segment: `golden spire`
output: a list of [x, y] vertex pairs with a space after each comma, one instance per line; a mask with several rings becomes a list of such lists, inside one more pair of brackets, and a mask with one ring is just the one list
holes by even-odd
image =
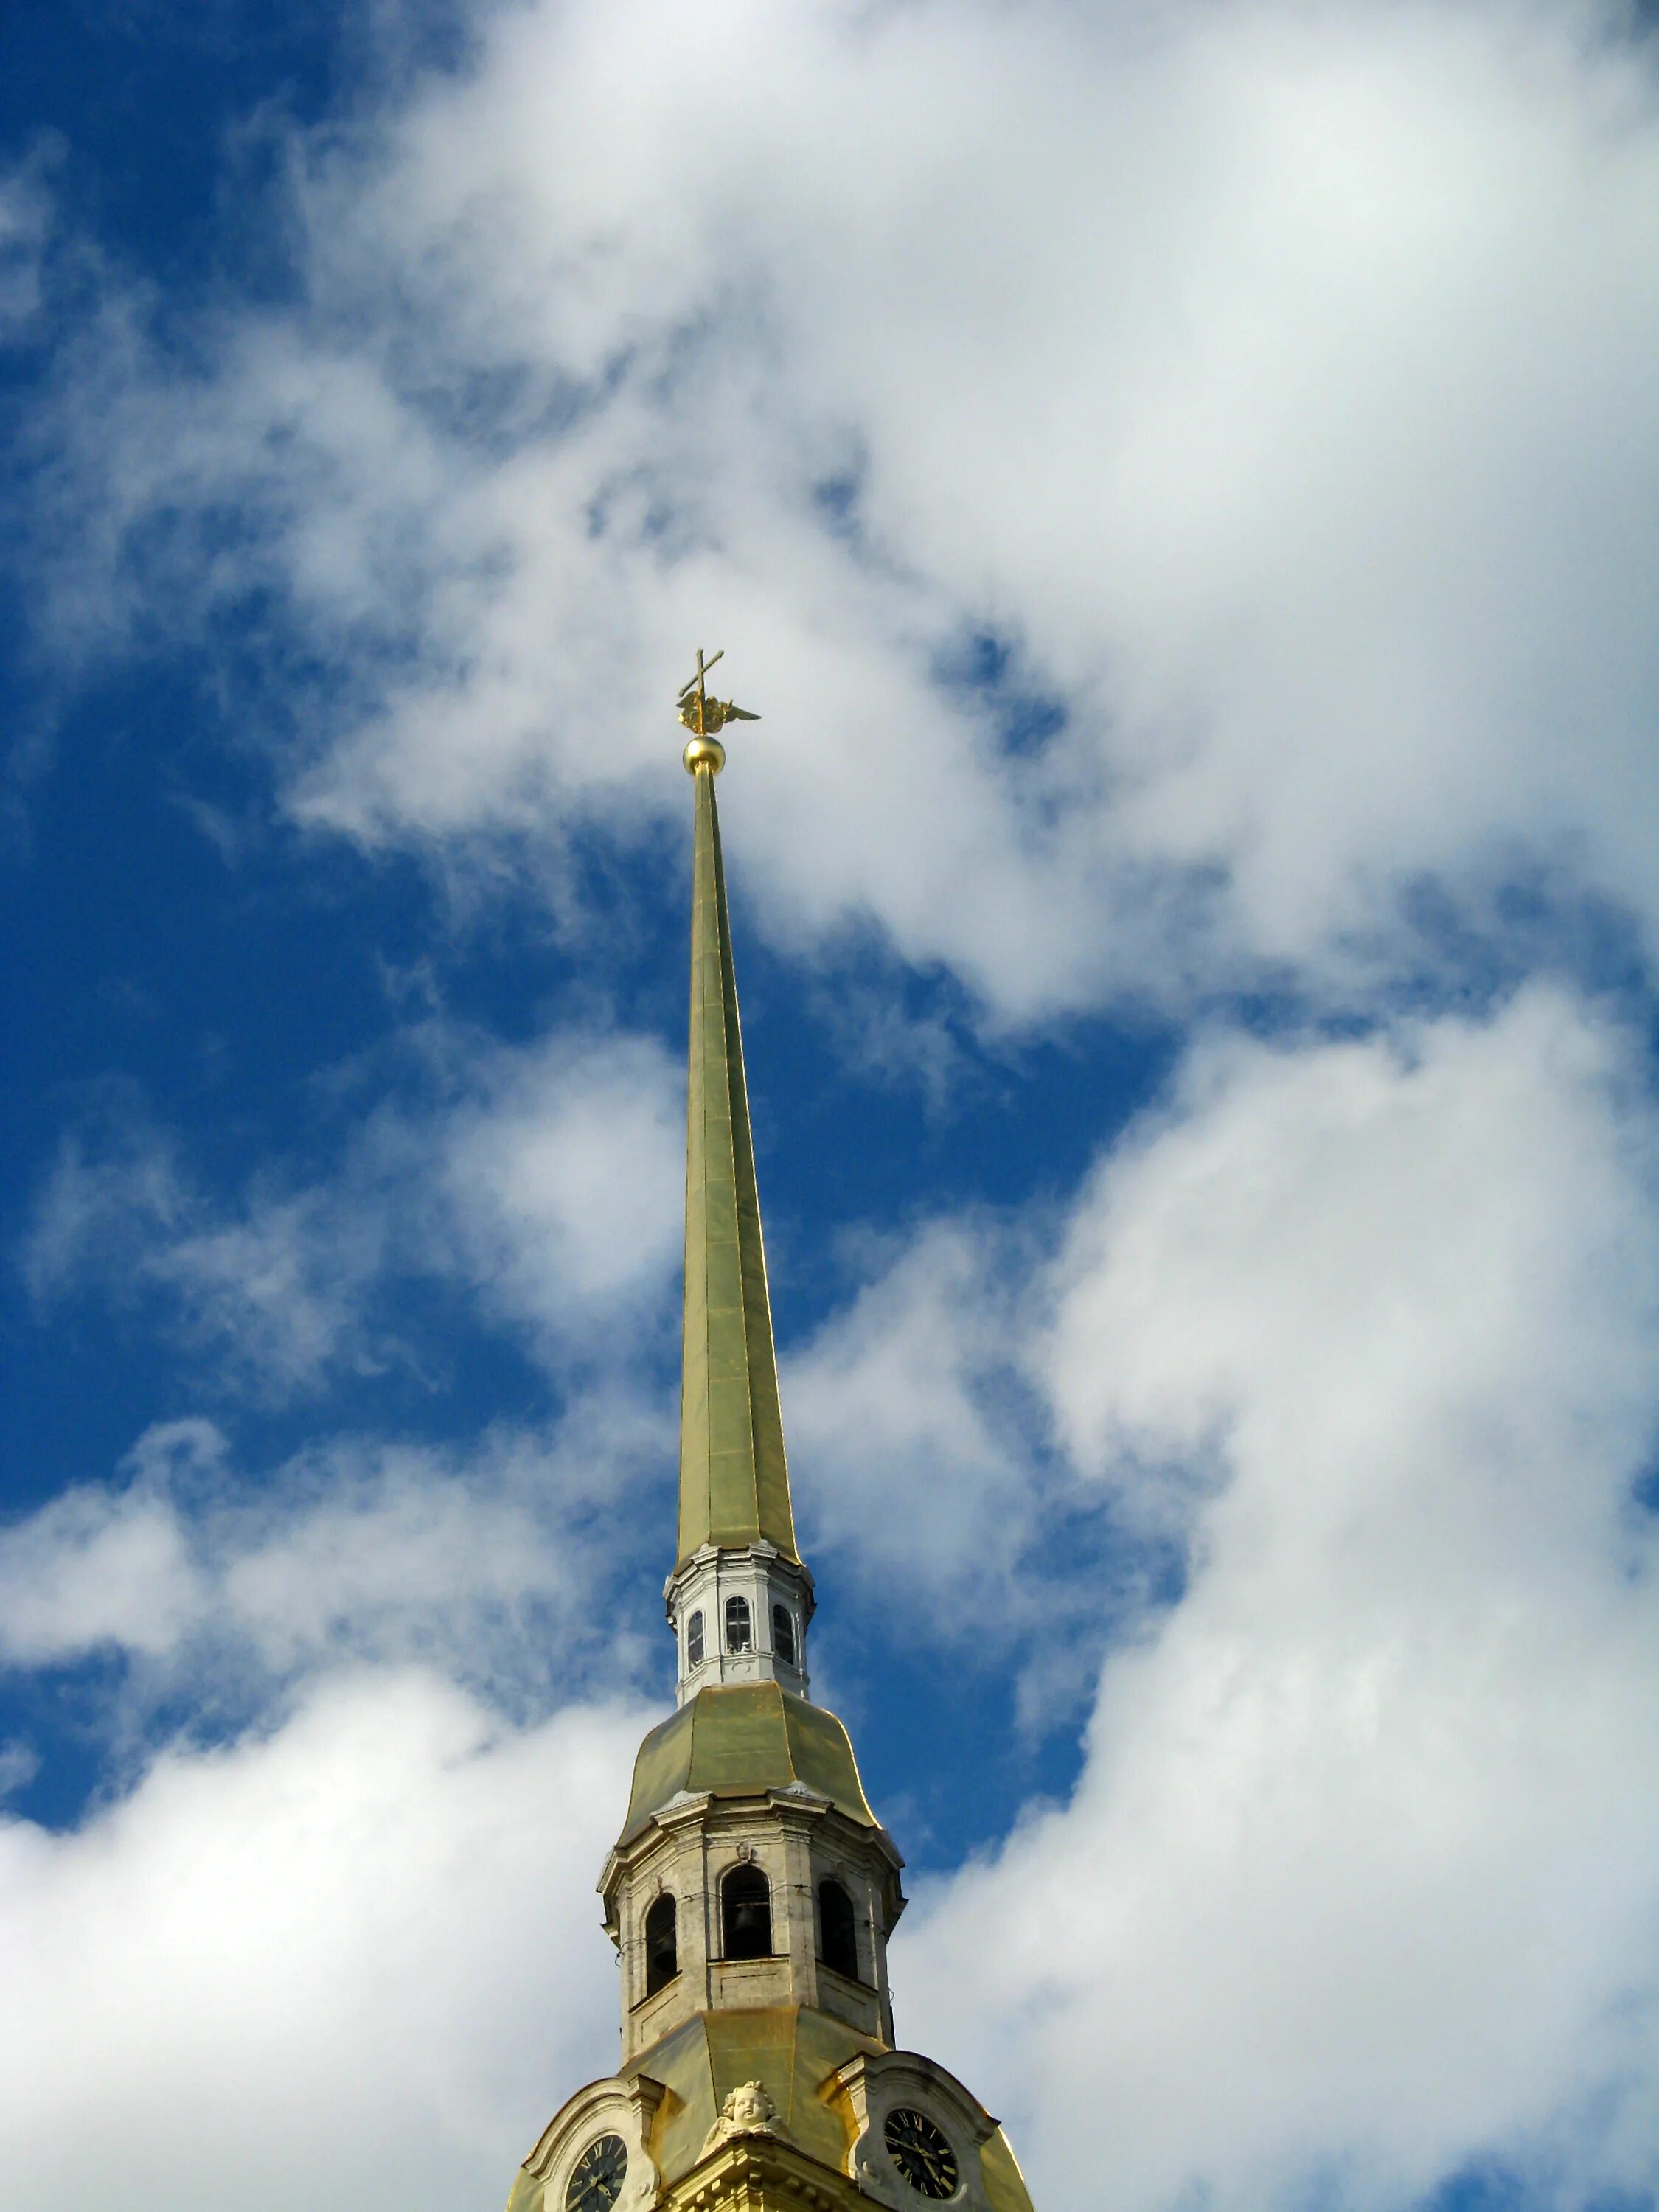
[[678, 717], [694, 733], [684, 753], [696, 787], [678, 1551], [680, 1565], [704, 1545], [738, 1549], [763, 1540], [797, 1560], [714, 781], [726, 757], [714, 732], [728, 720], [760, 718], [707, 695], [705, 677], [722, 653], [706, 663], [700, 649], [697, 672], [679, 695]]

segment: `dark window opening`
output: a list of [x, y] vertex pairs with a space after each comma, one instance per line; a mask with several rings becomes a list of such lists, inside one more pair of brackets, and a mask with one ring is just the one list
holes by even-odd
[[763, 1873], [751, 1863], [738, 1866], [726, 1876], [722, 1887], [723, 1952], [727, 1960], [757, 1959], [771, 1956], [772, 1942], [769, 1883]]
[[748, 1599], [741, 1597], [731, 1597], [726, 1602], [726, 1639], [727, 1650], [734, 1653], [747, 1651], [751, 1648], [751, 1615]]
[[678, 1972], [676, 1907], [674, 1898], [665, 1893], [657, 1898], [647, 1911], [645, 1923], [646, 1995], [650, 1996], [677, 1977]]
[[702, 1663], [704, 1656], [704, 1628], [702, 1613], [699, 1610], [691, 1613], [687, 1627], [687, 1656], [689, 1667], [695, 1668]]
[[859, 1978], [854, 1912], [851, 1896], [837, 1881], [826, 1878], [818, 1887], [819, 1949], [822, 1961], [831, 1969], [854, 1980]]
[[793, 1620], [787, 1607], [781, 1604], [775, 1604], [772, 1613], [774, 1651], [776, 1658], [793, 1667], [796, 1660], [796, 1647]]

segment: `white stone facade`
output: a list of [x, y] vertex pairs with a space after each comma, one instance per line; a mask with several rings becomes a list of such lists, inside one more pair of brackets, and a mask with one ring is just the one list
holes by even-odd
[[[891, 2042], [892, 2021], [887, 1978], [887, 1938], [904, 1905], [898, 1854], [884, 1831], [866, 1829], [809, 1791], [795, 1788], [741, 1798], [688, 1794], [662, 1808], [639, 1835], [611, 1853], [600, 1883], [607, 1927], [620, 1953], [624, 2065], [699, 2012], [777, 2006], [817, 2006], [871, 2036]], [[722, 1892], [726, 1877], [740, 1868], [757, 1869], [767, 1878], [771, 1917], [771, 1953], [762, 1958], [725, 1957]], [[848, 1975], [824, 1963], [819, 1889], [825, 1880], [838, 1882], [852, 1902], [856, 1974]], [[646, 1917], [664, 1894], [674, 1899], [676, 1972], [661, 1987], [650, 1990]]]
[[804, 1565], [787, 1559], [772, 1544], [763, 1540], [742, 1548], [702, 1547], [671, 1577], [665, 1587], [665, 1606], [677, 1638], [678, 1702], [682, 1705], [706, 1686], [770, 1680], [802, 1698], [809, 1694], [805, 1641], [814, 1604], [811, 1577]]

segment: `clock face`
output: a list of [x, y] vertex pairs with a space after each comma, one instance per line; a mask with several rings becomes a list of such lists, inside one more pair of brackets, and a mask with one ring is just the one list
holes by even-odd
[[620, 2193], [628, 2166], [628, 2153], [623, 2140], [613, 2133], [597, 2138], [582, 2154], [571, 2174], [565, 2197], [567, 2212], [610, 2212]]
[[922, 2196], [939, 2201], [955, 2194], [960, 2179], [957, 2161], [945, 2136], [927, 2116], [908, 2108], [897, 2108], [887, 2115], [884, 2132], [887, 2148], [902, 2178]]

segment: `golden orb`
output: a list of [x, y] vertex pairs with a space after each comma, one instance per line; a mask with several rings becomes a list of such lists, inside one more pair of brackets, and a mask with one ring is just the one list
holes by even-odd
[[684, 750], [684, 761], [687, 772], [693, 775], [705, 768], [713, 775], [717, 775], [726, 762], [726, 750], [718, 739], [711, 735], [694, 735]]

